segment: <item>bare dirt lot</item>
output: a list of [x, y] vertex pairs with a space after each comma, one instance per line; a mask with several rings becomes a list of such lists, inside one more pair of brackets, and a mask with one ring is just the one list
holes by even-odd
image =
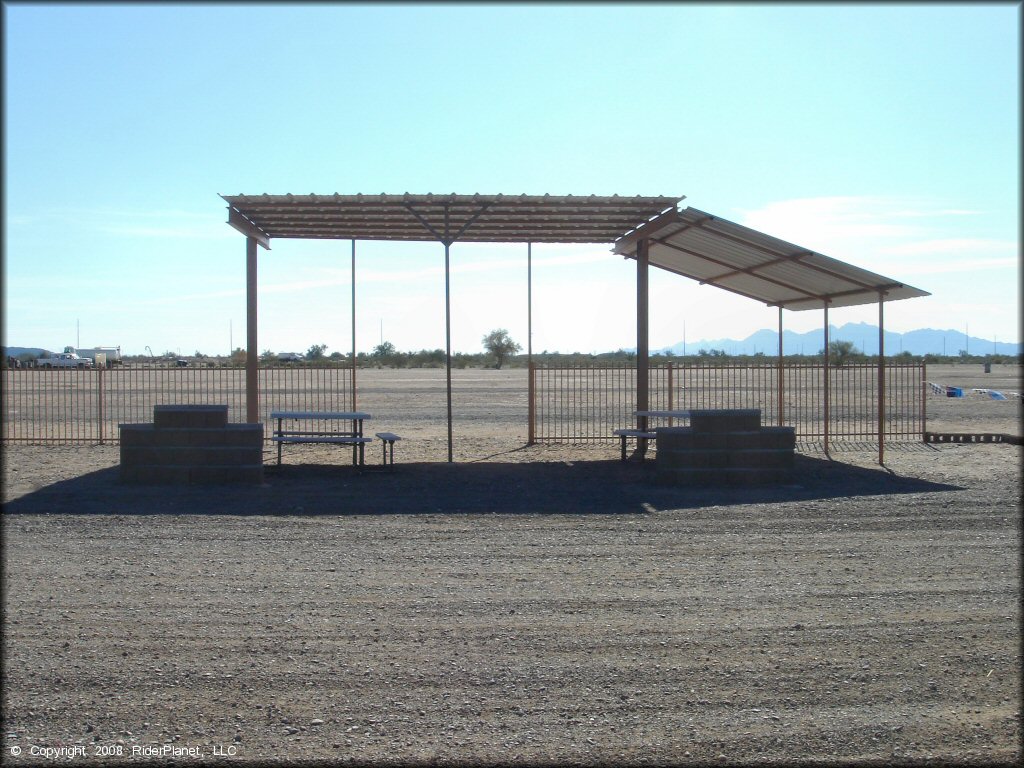
[[[617, 445], [525, 447], [525, 394], [515, 371], [456, 371], [456, 465], [445, 464], [443, 371], [367, 372], [360, 406], [394, 419], [379, 427], [402, 432], [395, 473], [355, 472], [344, 450], [291, 448], [281, 469], [268, 464], [264, 486], [152, 487], [119, 485], [117, 446], [4, 446], [3, 758], [8, 764], [41, 763], [73, 753], [75, 761], [279, 762], [651, 764], [816, 762], [1010, 764], [1020, 757], [1021, 676], [1020, 555], [1021, 529], [1020, 446], [1005, 443], [888, 446], [884, 469], [874, 448], [842, 445], [829, 456], [808, 448], [797, 457], [797, 480], [782, 487], [688, 489], [655, 484], [653, 463], [619, 464]], [[928, 400], [930, 430], [1020, 434], [1020, 404], [973, 398]], [[1019, 371], [983, 373], [965, 368], [928, 371], [941, 384], [1019, 390]]]

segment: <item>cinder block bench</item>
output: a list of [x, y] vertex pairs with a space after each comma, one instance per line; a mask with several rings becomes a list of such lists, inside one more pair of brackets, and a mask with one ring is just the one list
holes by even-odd
[[684, 485], [756, 485], [790, 481], [794, 467], [795, 431], [794, 427], [761, 427], [760, 411], [755, 409], [691, 411], [691, 427], [661, 427], [657, 429], [657, 474], [661, 482]]
[[227, 423], [227, 405], [156, 405], [154, 409], [154, 423], [119, 424], [121, 482], [149, 484], [263, 483], [263, 424]]

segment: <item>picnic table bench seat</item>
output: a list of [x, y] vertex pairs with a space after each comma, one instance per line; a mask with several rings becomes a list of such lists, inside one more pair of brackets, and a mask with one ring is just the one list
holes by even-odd
[[621, 444], [621, 459], [624, 463], [627, 459], [626, 451], [628, 439], [647, 439], [651, 440], [656, 439], [657, 436], [655, 432], [647, 430], [631, 429], [617, 429], [613, 431], [613, 435], [620, 438]]
[[383, 451], [382, 462], [385, 466], [394, 466], [394, 443], [402, 439], [400, 436], [390, 432], [377, 432], [376, 437], [382, 441], [382, 447]]

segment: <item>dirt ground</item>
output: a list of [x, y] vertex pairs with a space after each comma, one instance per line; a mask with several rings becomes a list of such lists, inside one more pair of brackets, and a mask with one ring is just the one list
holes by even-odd
[[[2, 755], [6, 764], [76, 761], [434, 764], [788, 764], [795, 762], [1011, 764], [1021, 757], [1021, 446], [1009, 444], [890, 445], [880, 468], [875, 447], [837, 446], [829, 455], [805, 446], [792, 485], [758, 488], [680, 488], [657, 484], [653, 462], [620, 464], [615, 445], [526, 447], [517, 372], [465, 371], [456, 376], [456, 464], [447, 465], [444, 423], [420, 413], [444, 402], [442, 371], [409, 371], [386, 383], [367, 374], [361, 406], [396, 419], [381, 426], [410, 436], [397, 445], [395, 472], [355, 471], [345, 451], [292, 447], [280, 469], [268, 463], [264, 486], [130, 486], [119, 484], [117, 446], [4, 446]], [[971, 398], [928, 400], [930, 430], [1020, 433], [1020, 403]], [[1019, 371], [983, 373], [929, 370], [928, 378], [947, 385], [1019, 390]]]

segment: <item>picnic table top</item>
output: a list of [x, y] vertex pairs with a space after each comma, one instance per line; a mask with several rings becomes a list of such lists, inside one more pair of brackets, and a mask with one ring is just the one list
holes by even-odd
[[680, 418], [685, 418], [690, 416], [690, 410], [647, 410], [643, 411], [635, 411], [634, 416], [647, 417]]
[[284, 419], [282, 418], [301, 419], [336, 419], [359, 420], [368, 420], [372, 418], [370, 414], [356, 411], [348, 412], [301, 411], [275, 411], [270, 414], [271, 418]]

